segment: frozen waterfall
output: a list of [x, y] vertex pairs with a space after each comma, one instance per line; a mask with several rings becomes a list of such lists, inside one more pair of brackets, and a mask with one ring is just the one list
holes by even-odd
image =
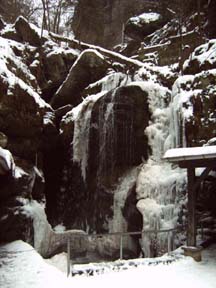
[[[176, 227], [181, 207], [185, 202], [185, 197], [183, 192], [185, 191], [185, 173], [178, 168], [173, 168], [172, 165], [163, 161], [163, 155], [167, 149], [175, 146], [174, 140], [176, 133], [173, 129], [172, 108], [172, 104], [168, 104], [171, 94], [169, 90], [157, 84], [149, 82], [138, 82], [137, 84], [148, 93], [149, 108], [151, 112], [151, 120], [145, 132], [148, 137], [148, 141], [152, 151], [147, 163], [143, 163], [142, 168], [137, 180], [137, 187], [136, 189], [138, 202], [137, 207], [143, 217], [143, 231], [148, 230], [156, 230], [171, 229]], [[142, 236], [142, 247], [145, 257], [149, 257], [154, 256], [154, 250], [157, 250], [157, 254], [167, 252], [167, 248], [172, 240], [169, 233], [161, 233], [157, 234], [144, 232]]]

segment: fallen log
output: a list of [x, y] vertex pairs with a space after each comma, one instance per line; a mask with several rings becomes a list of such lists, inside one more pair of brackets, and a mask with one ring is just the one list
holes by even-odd
[[141, 61], [132, 59], [121, 54], [104, 48], [94, 45], [85, 43], [75, 39], [71, 39], [67, 37], [61, 36], [57, 34], [50, 32], [49, 33], [50, 37], [55, 40], [64, 42], [72, 44], [75, 49], [84, 50], [88, 49], [92, 49], [96, 50], [102, 54], [104, 56], [109, 58], [114, 62], [118, 62], [124, 65], [128, 66], [128, 68], [139, 68], [143, 67], [143, 63]]

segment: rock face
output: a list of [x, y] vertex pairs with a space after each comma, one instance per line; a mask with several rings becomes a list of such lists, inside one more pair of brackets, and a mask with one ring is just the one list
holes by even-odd
[[98, 80], [104, 76], [108, 68], [108, 64], [100, 53], [96, 52], [93, 50], [85, 50], [79, 57], [72, 67], [66, 79], [60, 88], [54, 96], [51, 102], [52, 107], [56, 109], [67, 104], [71, 104], [75, 106], [81, 102], [81, 94], [82, 90], [88, 86], [89, 84], [94, 82]]
[[[45, 196], [51, 181], [47, 169], [50, 164], [49, 158], [54, 159], [58, 144], [58, 132], [56, 124], [66, 112], [61, 111], [56, 118], [53, 110], [50, 105], [41, 98], [41, 90], [55, 84], [55, 90], [59, 87], [77, 56], [77, 52], [70, 49], [63, 50], [54, 43], [45, 38], [41, 39], [35, 27], [27, 22], [23, 17], [19, 17], [14, 25], [4, 25], [4, 29], [0, 32], [1, 36], [0, 59], [1, 72], [0, 79], [0, 229], [2, 232], [0, 236], [0, 242], [15, 241], [13, 240], [21, 239], [33, 244], [36, 232], [33, 226], [33, 218], [27, 209], [29, 204], [33, 199], [39, 203], [45, 203]], [[54, 69], [54, 74], [49, 73], [52, 68]], [[13, 165], [13, 169], [10, 165], [10, 158]], [[48, 42], [42, 47], [44, 40]], [[58, 240], [57, 242], [54, 249], [57, 249]], [[31, 45], [25, 45], [26, 42]], [[56, 175], [54, 172], [54, 180]], [[13, 41], [7, 39], [13, 39]]]
[[18, 33], [23, 41], [28, 43], [31, 45], [36, 47], [41, 46], [42, 42], [37, 32], [33, 29], [32, 28], [28, 22], [24, 17], [20, 16], [16, 21], [15, 24], [15, 28]]
[[110, 48], [122, 42], [123, 28], [124, 24], [130, 17], [134, 15], [139, 14], [157, 5], [157, 1], [153, 1], [147, 3], [142, 0], [136, 0], [132, 1], [124, 0], [112, 0], [108, 1], [100, 0], [88, 1], [88, 3], [84, 0], [80, 0], [76, 8], [75, 12], [75, 16], [73, 26], [75, 33], [76, 38], [88, 43], [99, 45], [103, 47]]

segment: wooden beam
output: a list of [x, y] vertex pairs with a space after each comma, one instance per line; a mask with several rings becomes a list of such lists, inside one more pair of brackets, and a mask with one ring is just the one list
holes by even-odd
[[190, 168], [207, 167], [216, 168], [216, 158], [213, 158], [209, 159], [203, 159], [187, 160], [177, 161], [178, 164], [180, 168]]
[[212, 169], [211, 167], [207, 167], [202, 173], [196, 180], [195, 185], [194, 184], [193, 188], [196, 192], [199, 187], [202, 181], [204, 181], [206, 177], [207, 177], [209, 173]]
[[190, 246], [196, 246], [196, 219], [195, 215], [196, 199], [196, 192], [193, 188], [195, 183], [195, 168], [188, 168], [187, 172], [188, 180], [188, 221], [187, 240], [187, 245]]

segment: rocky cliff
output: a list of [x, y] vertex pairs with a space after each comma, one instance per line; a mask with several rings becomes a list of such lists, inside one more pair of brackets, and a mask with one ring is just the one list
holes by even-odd
[[[215, 75], [216, 43], [214, 39], [210, 40], [197, 33], [196, 15], [187, 18], [184, 35], [179, 35], [176, 18], [151, 35], [144, 34], [147, 21], [151, 13], [142, 13], [137, 22], [132, 19], [133, 27], [130, 31], [136, 40], [139, 33], [138, 46], [130, 47], [131, 43], [119, 48], [122, 54], [93, 47], [85, 49], [78, 43], [79, 51], [52, 40], [45, 30], [43, 38], [37, 28], [21, 17], [13, 25], [2, 22], [0, 33], [0, 147], [0, 226], [1, 232], [0, 241], [4, 242], [21, 239], [33, 244], [45, 257], [65, 249], [66, 238], [70, 235], [78, 254], [93, 253], [103, 258], [116, 258], [119, 254], [119, 238], [114, 236], [93, 238], [92, 234], [135, 231], [179, 227], [179, 232], [170, 238], [164, 234], [156, 240], [153, 235], [141, 237], [125, 237], [123, 244], [125, 257], [137, 257], [142, 249], [145, 256], [153, 256], [165, 252], [171, 238], [178, 246], [184, 242], [187, 211], [186, 179], [183, 171], [163, 161], [164, 151], [173, 147], [208, 145], [214, 143], [215, 133]], [[215, 197], [214, 190], [215, 176], [213, 172], [203, 184], [207, 195], [200, 188], [197, 215], [205, 239], [215, 238]], [[53, 231], [60, 226], [72, 231], [66, 232]], [[136, 25], [143, 25], [143, 30], [137, 29]], [[88, 239], [85, 232], [92, 235]], [[47, 222], [46, 215], [53, 227]], [[86, 231], [73, 231], [79, 229]]]
[[105, 1], [101, 0], [91, 1], [85, 2], [87, 1], [79, 1], [75, 11], [75, 17], [73, 23], [73, 27], [75, 34], [76, 38], [88, 43], [95, 44], [104, 47], [110, 48], [118, 44], [122, 43], [123, 38], [124, 26], [127, 20], [132, 16], [139, 14], [143, 12], [147, 12], [153, 8], [157, 7], [158, 1], [156, 0], [148, 1], [136, 0], [132, 1], [122, 0], [117, 0]]

